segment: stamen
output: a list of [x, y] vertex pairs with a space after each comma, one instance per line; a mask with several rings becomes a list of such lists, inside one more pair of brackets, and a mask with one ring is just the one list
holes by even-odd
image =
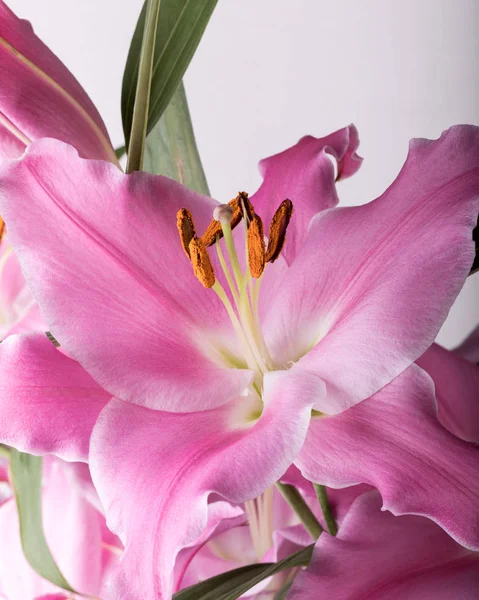
[[[222, 223], [214, 217], [201, 238], [206, 247], [213, 245], [216, 241], [217, 237], [221, 238], [223, 236]], [[242, 212], [240, 204], [239, 196], [229, 202], [228, 205], [233, 211], [233, 215], [229, 223], [232, 230], [238, 225], [242, 218]], [[220, 205], [218, 208], [225, 205]]]
[[263, 223], [260, 217], [255, 214], [248, 228], [248, 236], [247, 240], [248, 244], [248, 263], [251, 275], [257, 280], [263, 273], [265, 265], [265, 257], [266, 251], [265, 247]]
[[6, 228], [5, 223], [0, 215], [0, 242], [2, 241], [3, 237], [6, 232]]
[[195, 237], [189, 243], [188, 249], [195, 275], [205, 288], [212, 288], [215, 283], [215, 276], [211, 261], [204, 243], [199, 239]]
[[237, 198], [243, 210], [243, 215], [245, 218], [247, 225], [253, 220], [255, 212], [252, 204], [249, 199], [249, 197], [247, 193], [243, 191], [238, 194]]
[[269, 232], [268, 245], [266, 253], [266, 262], [274, 262], [279, 257], [285, 242], [286, 230], [289, 224], [293, 211], [293, 204], [289, 199], [285, 199], [276, 211], [272, 219]]
[[188, 258], [191, 258], [189, 247], [190, 243], [196, 236], [196, 234], [192, 216], [189, 210], [185, 208], [181, 208], [177, 213], [177, 229], [178, 229], [182, 246], [185, 253]]

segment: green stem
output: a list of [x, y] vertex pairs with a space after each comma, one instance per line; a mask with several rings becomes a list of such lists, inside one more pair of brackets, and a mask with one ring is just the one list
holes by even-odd
[[147, 128], [154, 53], [160, 5], [160, 0], [148, 0], [139, 64], [138, 75], [129, 146], [126, 173], [130, 173], [134, 171], [138, 171], [142, 169], [143, 157]]
[[10, 448], [7, 446], [3, 444], [0, 444], [0, 457], [6, 458], [9, 459], [10, 457]]
[[290, 506], [291, 506], [296, 513], [307, 530], [316, 542], [323, 530], [322, 526], [318, 521], [315, 516], [298, 491], [294, 486], [277, 482], [276, 486]]
[[338, 529], [337, 524], [333, 515], [331, 507], [325, 486], [317, 484], [313, 484], [319, 503], [321, 507], [327, 528], [329, 533], [334, 536], [337, 534]]

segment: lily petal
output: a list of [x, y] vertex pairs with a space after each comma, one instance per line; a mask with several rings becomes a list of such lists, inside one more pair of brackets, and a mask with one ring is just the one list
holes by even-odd
[[176, 210], [186, 207], [193, 213], [198, 230], [203, 232], [211, 218], [216, 202], [188, 190], [172, 180], [143, 173], [123, 174], [109, 162], [81, 160], [73, 148], [55, 140], [44, 139], [30, 145], [23, 159], [0, 166], [0, 211], [9, 223], [9, 237], [17, 252], [25, 277], [53, 333], [65, 348], [103, 387], [122, 399], [164, 410], [186, 411], [207, 408], [224, 403], [242, 392], [252, 379], [251, 371], [229, 368], [216, 357], [212, 337], [215, 333], [234, 338], [234, 333], [224, 308], [215, 293], [202, 287], [195, 277], [190, 263], [183, 253], [176, 227]]
[[308, 480], [338, 488], [363, 482], [376, 487], [383, 497], [384, 508], [396, 515], [413, 514], [425, 516], [435, 521], [463, 546], [479, 550], [479, 481], [477, 476], [479, 461], [479, 447], [461, 440], [447, 431], [437, 419], [433, 382], [417, 365], [413, 365], [391, 383], [371, 398], [337, 416], [312, 419], [305, 443], [295, 463]]
[[178, 552], [194, 543], [206, 528], [208, 495], [214, 493], [235, 504], [257, 497], [276, 481], [291, 463], [303, 443], [310, 418], [312, 398], [316, 393], [324, 393], [324, 388], [318, 380], [304, 382], [303, 397], [297, 398], [291, 394], [289, 378], [276, 373], [265, 376], [265, 396], [271, 399], [257, 422], [248, 424], [244, 397], [216, 409], [196, 413], [176, 414], [150, 410], [114, 399], [105, 408], [99, 418], [92, 437], [90, 463], [94, 482], [106, 511], [108, 525], [125, 543], [126, 551], [115, 589], [117, 598], [132, 600], [168, 600], [171, 594], [174, 562]]
[[479, 442], [479, 366], [463, 358], [455, 352], [447, 350], [436, 344], [434, 344], [415, 362], [430, 375], [434, 382], [438, 411], [438, 418], [447, 429], [462, 439], [472, 442]]
[[44, 331], [48, 329], [38, 306], [34, 300], [25, 282], [17, 257], [8, 241], [8, 236], [4, 235], [0, 242], [0, 341], [9, 335], [35, 331]]
[[0, 344], [0, 441], [23, 451], [35, 454], [53, 453], [67, 460], [87, 461], [90, 436], [95, 422], [102, 409], [111, 397], [94, 382], [78, 363], [67, 357], [54, 347], [43, 333], [18, 336], [11, 336]]
[[471, 552], [458, 545], [434, 523], [417, 516], [395, 517], [388, 512], [381, 512], [381, 498], [375, 491], [357, 498], [336, 538], [323, 534], [317, 542], [310, 565], [306, 571], [299, 573], [288, 596], [292, 600], [315, 600], [319, 598], [333, 598], [337, 600], [384, 600], [423, 600], [430, 597], [439, 600], [475, 600], [479, 586], [479, 554]]
[[464, 340], [460, 346], [455, 349], [456, 353], [457, 353], [464, 358], [474, 363], [479, 364], [479, 326], [477, 326], [471, 334]]
[[35, 34], [29, 22], [19, 18], [0, 0], [0, 79], [2, 83], [2, 93], [0, 97], [0, 156], [20, 156], [26, 144], [35, 139], [43, 137], [54, 137], [68, 142], [75, 146], [82, 156], [109, 160], [117, 164], [117, 160], [102, 119], [87, 94], [69, 71]]
[[407, 160], [397, 179], [379, 199], [363, 206], [331, 209], [313, 218], [304, 247], [284, 279], [281, 291], [273, 300], [266, 319], [267, 341], [277, 365], [285, 365], [302, 357], [296, 367], [317, 373], [328, 385], [328, 393], [325, 404], [314, 408], [329, 414], [335, 414], [374, 394], [416, 360], [433, 342], [468, 274], [474, 255], [472, 232], [479, 208], [479, 127], [457, 126], [448, 130], [436, 141], [412, 140]]
[[[286, 197], [292, 200], [295, 210], [293, 218], [288, 228], [287, 239], [282, 255], [290, 265], [305, 240], [310, 220], [318, 212], [335, 206], [339, 201], [336, 190], [335, 179], [345, 178], [354, 174], [360, 167], [362, 160], [356, 153], [359, 143], [358, 132], [353, 124], [322, 138], [316, 138], [312, 136], [305, 136], [294, 146], [282, 152], [261, 161], [259, 165], [264, 181], [258, 190], [251, 199], [253, 203], [267, 227], [279, 205]], [[331, 158], [337, 161], [337, 176]]]

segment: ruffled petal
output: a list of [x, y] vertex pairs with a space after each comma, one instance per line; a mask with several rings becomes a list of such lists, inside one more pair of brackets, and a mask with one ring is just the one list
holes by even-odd
[[315, 408], [329, 414], [335, 414], [373, 395], [419, 357], [433, 342], [469, 272], [474, 254], [472, 234], [479, 208], [479, 127], [457, 126], [448, 130], [436, 141], [412, 140], [407, 161], [397, 179], [379, 199], [363, 206], [331, 209], [313, 218], [304, 247], [283, 281], [281, 292], [273, 298], [265, 325], [268, 330], [267, 341], [278, 367], [301, 359], [295, 368], [310, 370], [326, 381], [328, 388], [327, 402]]
[[315, 600], [319, 598], [333, 598], [337, 600], [415, 600], [430, 598], [437, 600], [476, 600], [479, 587], [479, 554], [467, 550], [457, 544], [435, 524], [428, 520], [417, 516], [396, 517], [387, 512], [381, 512], [381, 497], [375, 492], [370, 492], [357, 499], [350, 511], [336, 538], [324, 534], [318, 539], [309, 568], [298, 574], [287, 598], [294, 600]]
[[53, 346], [43, 333], [19, 336], [11, 336], [0, 344], [0, 441], [21, 451], [37, 454], [53, 453], [67, 460], [87, 461], [89, 441], [96, 419], [111, 396], [96, 384], [77, 362], [67, 357]]
[[103, 387], [122, 399], [159, 409], [180, 411], [197, 410], [219, 405], [241, 393], [253, 377], [248, 370], [227, 368], [215, 349], [215, 335], [235, 337], [226, 311], [214, 292], [203, 288], [195, 277], [190, 263], [182, 250], [176, 226], [176, 211], [183, 207], [191, 209], [199, 232], [205, 230], [217, 202], [188, 190], [172, 180], [143, 173], [125, 175], [108, 162], [81, 160], [73, 148], [55, 140], [43, 140], [31, 144], [23, 159], [0, 166], [0, 210], [8, 224], [9, 237], [17, 252], [24, 274], [52, 332], [65, 348]]
[[123, 600], [168, 600], [171, 594], [173, 565], [178, 552], [194, 543], [206, 528], [208, 495], [214, 493], [233, 503], [240, 503], [257, 497], [276, 481], [291, 463], [304, 441], [311, 413], [312, 396], [325, 390], [318, 380], [303, 382], [302, 396], [294, 397], [288, 375], [268, 374], [265, 379], [265, 397], [270, 399], [258, 421], [248, 423], [247, 399], [242, 397], [217, 409], [195, 413], [177, 414], [154, 411], [115, 399], [106, 406], [99, 419], [92, 437], [90, 461], [94, 482], [106, 511], [108, 526], [125, 541], [126, 551], [115, 589], [116, 597]]
[[416, 361], [419, 366], [429, 373], [435, 384], [435, 390], [438, 407], [438, 418], [445, 427], [457, 436], [467, 441], [474, 442], [479, 442], [479, 366], [461, 357], [458, 353], [447, 350], [434, 343], [429, 350]]
[[376, 487], [382, 495], [384, 507], [396, 515], [413, 514], [425, 516], [436, 522], [461, 544], [468, 548], [479, 549], [479, 480], [477, 476], [479, 461], [479, 447], [461, 440], [447, 431], [437, 419], [433, 384], [429, 376], [416, 365], [413, 365], [391, 383], [371, 398], [337, 416], [312, 419], [305, 443], [295, 463], [308, 480], [338, 488], [362, 482]]
[[84, 90], [70, 72], [35, 34], [29, 22], [19, 19], [1, 0], [0, 5], [0, 79], [2, 83], [2, 93], [0, 97], [0, 156], [20, 156], [26, 144], [41, 137], [53, 137], [73, 144], [82, 156], [107, 160], [118, 163], [103, 122], [97, 110]]
[[[335, 183], [336, 179], [349, 177], [359, 169], [362, 160], [356, 153], [359, 143], [358, 132], [353, 124], [322, 138], [305, 136], [294, 146], [282, 152], [261, 161], [259, 167], [264, 180], [261, 186], [251, 199], [256, 210], [261, 216], [267, 228], [275, 211], [284, 199], [289, 198], [293, 203], [295, 211], [287, 232], [287, 241], [281, 255], [291, 264], [304, 242], [311, 218], [318, 212], [335, 206], [338, 202]], [[331, 157], [337, 162], [337, 175], [334, 166]]]

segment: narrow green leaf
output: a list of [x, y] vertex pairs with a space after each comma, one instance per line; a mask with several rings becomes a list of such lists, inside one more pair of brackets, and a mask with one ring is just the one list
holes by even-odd
[[183, 83], [180, 83], [163, 115], [148, 136], [145, 149], [143, 169], [154, 174], [164, 175], [178, 181], [190, 189], [206, 195], [210, 195], [206, 179], [198, 152]]
[[115, 154], [117, 158], [118, 159], [119, 159], [125, 154], [126, 150], [125, 144], [115, 149]]
[[75, 593], [65, 579], [54, 561], [45, 539], [42, 522], [41, 495], [42, 469], [42, 458], [23, 453], [11, 448], [10, 453], [10, 466], [12, 482], [17, 506], [20, 526], [20, 534], [24, 555], [33, 569], [43, 577], [61, 588]]
[[277, 563], [266, 563], [251, 565], [227, 572], [185, 589], [174, 595], [174, 600], [235, 600], [259, 583], [265, 579], [287, 569], [307, 565], [311, 559], [314, 545], [310, 545]]
[[[151, 85], [150, 107], [148, 116], [147, 133], [151, 132], [168, 105], [183, 76], [200, 41], [218, 0], [162, 0], [155, 45], [153, 73]], [[125, 68], [122, 89], [122, 115], [126, 146], [129, 148], [134, 102], [138, 76], [140, 51], [147, 8], [143, 6], [132, 40]]]
[[130, 136], [128, 143], [128, 155], [126, 172], [130, 173], [136, 170], [141, 170], [145, 143], [150, 102], [150, 91], [152, 83], [154, 55], [160, 5], [160, 0], [146, 0], [145, 24], [143, 30], [136, 82], [136, 88], [132, 113]]

